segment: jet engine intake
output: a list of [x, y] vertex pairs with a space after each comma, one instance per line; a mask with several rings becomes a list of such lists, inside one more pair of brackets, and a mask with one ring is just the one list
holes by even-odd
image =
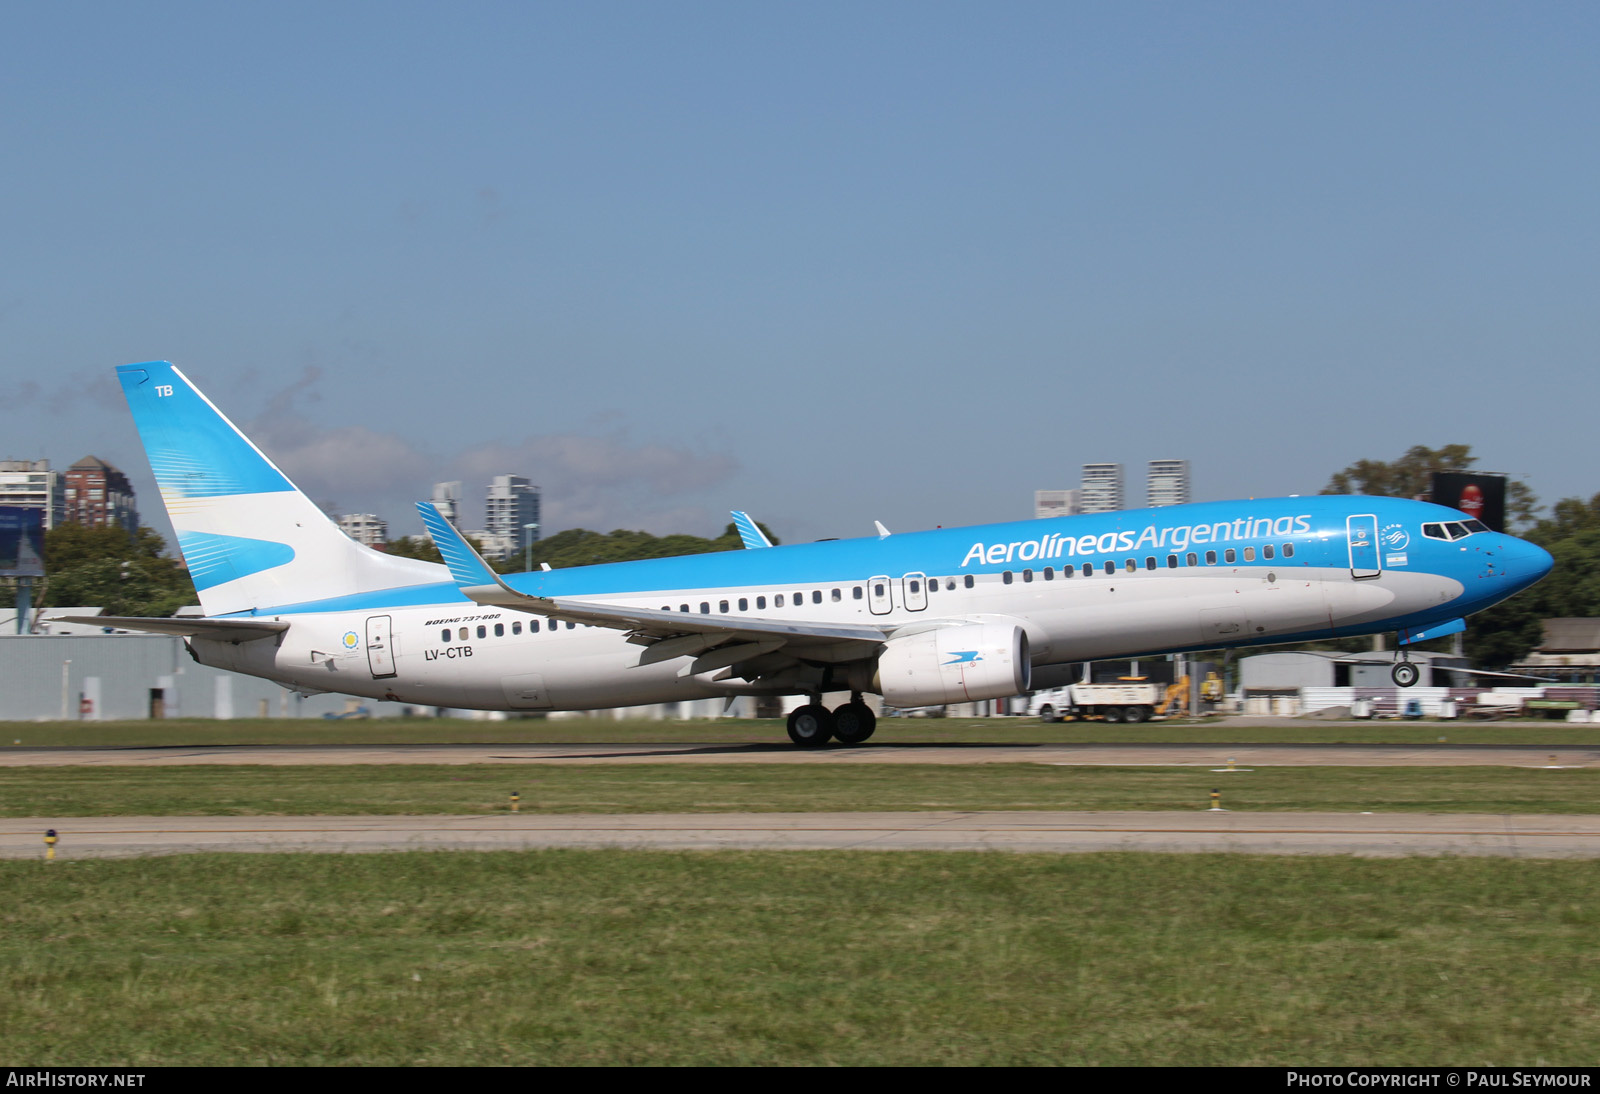
[[899, 707], [919, 707], [997, 698], [1020, 694], [1029, 690], [1030, 668], [1028, 636], [1020, 626], [996, 623], [975, 623], [940, 628], [890, 640], [878, 660], [876, 688], [888, 704]]

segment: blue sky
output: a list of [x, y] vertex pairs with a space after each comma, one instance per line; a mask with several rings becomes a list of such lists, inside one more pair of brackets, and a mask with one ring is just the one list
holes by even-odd
[[408, 505], [440, 480], [463, 479], [475, 499], [493, 473], [524, 473], [545, 487], [547, 532], [573, 526], [713, 533], [743, 507], [790, 540], [1009, 519], [1029, 514], [1034, 488], [1075, 486], [1082, 462], [1122, 460], [1137, 491], [1148, 458], [1188, 457], [1198, 500], [1317, 491], [1337, 468], [1423, 444], [1470, 443], [1484, 468], [1524, 477], [1545, 501], [1600, 491], [1590, 451], [1600, 313], [1599, 9], [1592, 4], [978, 3], [7, 5], [0, 79], [0, 458], [48, 458], [63, 467], [90, 451], [130, 471], [147, 513], [157, 497], [110, 369], [129, 360], [172, 359], [313, 496], [420, 531]]

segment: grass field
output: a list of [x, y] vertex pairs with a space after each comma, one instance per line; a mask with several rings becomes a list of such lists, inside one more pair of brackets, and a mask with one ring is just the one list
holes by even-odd
[[1381, 768], [1278, 767], [1228, 775], [1196, 767], [1062, 767], [1034, 764], [930, 765], [665, 764], [559, 766], [543, 765], [402, 765], [95, 767], [0, 767], [0, 817], [52, 817], [138, 815], [474, 814], [508, 811], [510, 793], [519, 792], [526, 811], [619, 813], [660, 812], [983, 810], [1189, 810], [1207, 808], [1214, 787], [1230, 810], [1587, 813], [1600, 812], [1600, 768], [1553, 770], [1500, 767]]
[[1196, 856], [551, 851], [475, 854], [187, 856], [129, 861], [0, 863], [0, 1058], [15, 1066], [203, 1064], [1592, 1064], [1600, 1052], [1600, 863], [1463, 859], [1393, 861]]
[[[78, 746], [116, 747], [244, 744], [422, 744], [609, 743], [758, 744], [789, 746], [781, 720], [729, 719], [683, 721], [576, 718], [495, 720], [419, 719], [364, 720], [276, 719], [185, 719], [115, 722], [0, 722], [0, 763], [5, 747]], [[1046, 724], [1026, 718], [958, 719], [895, 719], [882, 719], [871, 744], [1202, 743], [1233, 744], [1337, 743], [1418, 745], [1444, 740], [1457, 744], [1530, 744], [1536, 746], [1600, 746], [1600, 725], [1534, 720], [1489, 723], [1377, 721], [1341, 724], [1294, 720], [1223, 724], [1218, 720], [1195, 723], [1178, 720], [1129, 726], [1095, 722]]]

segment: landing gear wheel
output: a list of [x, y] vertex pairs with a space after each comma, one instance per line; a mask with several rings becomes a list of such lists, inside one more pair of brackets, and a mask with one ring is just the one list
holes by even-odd
[[1397, 687], [1408, 688], [1416, 684], [1420, 676], [1420, 672], [1416, 665], [1408, 661], [1395, 663], [1390, 674]]
[[792, 742], [802, 748], [816, 748], [825, 745], [834, 733], [834, 717], [827, 709], [819, 704], [809, 704], [798, 708], [788, 716], [787, 731]]
[[833, 711], [833, 735], [841, 744], [851, 745], [860, 744], [872, 736], [876, 727], [876, 717], [872, 710], [864, 703], [852, 702], [840, 706]]
[[1110, 724], [1122, 723], [1123, 719], [1123, 710], [1119, 707], [1107, 707], [1103, 709], [1103, 721]]
[[1123, 720], [1127, 723], [1132, 724], [1136, 724], [1144, 722], [1148, 719], [1150, 712], [1149, 708], [1141, 706], [1133, 706], [1125, 709]]

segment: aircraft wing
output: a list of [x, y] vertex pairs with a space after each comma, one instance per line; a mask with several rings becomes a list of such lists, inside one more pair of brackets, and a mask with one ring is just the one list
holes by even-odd
[[793, 622], [749, 617], [678, 612], [625, 606], [573, 598], [549, 598], [522, 593], [510, 587], [442, 516], [430, 502], [416, 505], [463, 595], [479, 605], [501, 607], [557, 620], [632, 632], [644, 645], [658, 640], [686, 638], [684, 654], [741, 639], [774, 649], [781, 645], [801, 656], [827, 648], [828, 660], [870, 656], [887, 637], [887, 629], [869, 624]]
[[755, 522], [743, 511], [732, 511], [730, 514], [746, 549], [771, 547], [772, 543]]
[[51, 620], [119, 629], [234, 642], [250, 641], [271, 637], [289, 629], [290, 623], [261, 620], [188, 618], [90, 616], [51, 616]]

